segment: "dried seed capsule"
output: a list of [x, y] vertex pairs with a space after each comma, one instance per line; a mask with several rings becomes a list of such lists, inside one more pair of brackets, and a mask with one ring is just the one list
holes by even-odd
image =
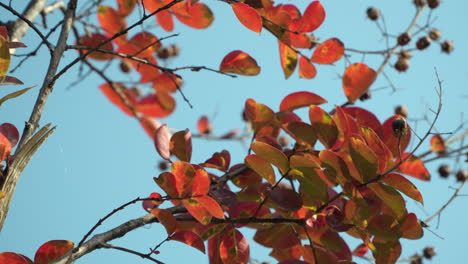
[[392, 124], [393, 134], [394, 132], [395, 137], [401, 137], [407, 135], [408, 131], [408, 126], [406, 121], [405, 118], [401, 117], [396, 117], [398, 118], [393, 119]]
[[366, 12], [367, 13], [367, 17], [371, 20], [373, 21], [377, 20], [380, 16], [380, 12], [377, 8], [373, 7], [369, 7]]
[[401, 34], [400, 34], [397, 39], [398, 44], [402, 46], [408, 44], [411, 40], [411, 35], [409, 33], [405, 32]]
[[447, 165], [444, 164], [439, 167], [438, 172], [440, 176], [440, 177], [445, 178], [446, 178], [450, 175], [452, 171], [450, 167]]
[[456, 177], [457, 181], [459, 182], [463, 182], [467, 180], [468, 178], [468, 170], [461, 170], [457, 172]]
[[398, 105], [395, 109], [395, 114], [403, 116], [403, 117], [407, 118], [408, 112], [408, 108], [404, 105]]
[[433, 9], [438, 7], [440, 4], [440, 0], [427, 0], [427, 5], [428, 3], [429, 8]]
[[399, 58], [395, 64], [394, 66], [397, 71], [402, 72], [406, 72], [409, 67], [409, 59]]
[[423, 264], [422, 259], [422, 257], [420, 255], [416, 254], [414, 255], [409, 259], [411, 260], [410, 264]]
[[359, 98], [360, 101], [364, 101], [370, 99], [372, 96], [371, 92], [368, 90], [363, 94], [359, 97]]
[[441, 36], [441, 34], [440, 30], [436, 29], [431, 29], [433, 30], [429, 31], [428, 36], [431, 38], [429, 39], [435, 40], [439, 40]]
[[413, 2], [416, 7], [422, 7], [427, 4], [426, 0], [414, 0]]
[[410, 59], [412, 56], [411, 52], [408, 50], [401, 50], [398, 55], [399, 58], [406, 59]]
[[436, 255], [436, 251], [435, 251], [434, 247], [430, 246], [426, 246], [423, 250], [423, 254], [424, 258], [429, 259], [430, 259]]
[[419, 38], [416, 44], [417, 49], [422, 50], [423, 50], [429, 47], [431, 42], [431, 39], [428, 37], [426, 36]]
[[453, 42], [451, 41], [447, 41], [447, 40], [442, 43], [441, 44], [441, 48], [442, 52], [449, 54], [450, 53], [454, 50]]

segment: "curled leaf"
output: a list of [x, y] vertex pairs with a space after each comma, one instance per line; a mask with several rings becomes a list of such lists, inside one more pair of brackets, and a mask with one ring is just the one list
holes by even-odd
[[260, 74], [260, 68], [257, 63], [255, 59], [254, 59], [248, 54], [240, 50], [236, 50], [231, 52], [225, 56], [221, 63], [220, 68], [221, 72], [238, 74], [241, 75], [252, 76]]
[[377, 76], [376, 72], [365, 64], [361, 63], [355, 63], [348, 66], [345, 71], [343, 75], [342, 83], [345, 94], [349, 101], [353, 102], [361, 96], [364, 92], [368, 90], [371, 85], [375, 80]]
[[154, 137], [154, 143], [157, 151], [162, 158], [168, 161], [170, 161], [170, 137], [171, 137], [167, 124], [165, 124], [156, 129], [156, 131]]

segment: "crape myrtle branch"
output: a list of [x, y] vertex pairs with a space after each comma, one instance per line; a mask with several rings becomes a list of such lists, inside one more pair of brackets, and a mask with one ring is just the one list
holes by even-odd
[[[53, 81], [60, 61], [65, 50], [67, 39], [72, 25], [76, 7], [77, 0], [70, 0], [70, 1], [65, 12], [61, 31], [55, 47], [52, 52], [47, 71], [30, 117], [28, 122], [26, 122], [25, 127], [17, 147], [14, 158], [16, 159], [21, 158], [15, 155], [20, 152], [22, 148], [28, 141], [36, 130], [48, 97], [52, 91], [53, 87]], [[12, 163], [12, 168], [8, 169], [4, 186], [2, 186], [2, 191], [5, 187], [9, 190], [6, 194], [4, 198], [0, 200], [0, 229], [2, 228], [8, 211], [9, 204], [18, 180], [24, 168], [20, 169], [14, 168]], [[5, 186], [10, 183], [13, 186]]]
[[160, 261], [156, 259], [155, 259], [147, 254], [144, 254], [136, 251], [121, 247], [106, 243], [102, 243], [101, 246], [102, 248], [113, 249], [136, 255], [144, 259], [147, 259], [155, 263], [162, 264], [164, 264], [165, 263]]

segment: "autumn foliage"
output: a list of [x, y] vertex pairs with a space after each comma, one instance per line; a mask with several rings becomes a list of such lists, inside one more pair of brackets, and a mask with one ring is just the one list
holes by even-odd
[[[250, 258], [249, 242], [243, 234], [245, 228], [255, 229], [254, 242], [271, 249], [270, 255], [280, 263], [351, 263], [354, 256], [372, 255], [377, 264], [395, 263], [401, 257], [401, 239], [420, 239], [423, 235], [423, 226], [414, 213], [407, 211], [405, 199], [409, 198], [423, 204], [423, 196], [411, 181], [416, 180], [429, 181], [431, 177], [423, 162], [408, 147], [413, 134], [403, 115], [392, 115], [381, 121], [369, 110], [351, 105], [369, 89], [380, 73], [360, 61], [351, 62], [342, 74], [342, 90], [348, 101], [348, 105], [336, 106], [330, 113], [320, 106], [330, 100], [308, 91], [298, 91], [285, 96], [278, 106], [268, 106], [251, 98], [244, 103], [244, 115], [252, 130], [253, 138], [242, 164], [232, 164], [229, 150], [219, 150], [203, 161], [192, 161], [192, 133], [189, 129], [175, 132], [167, 124], [161, 125], [156, 119], [171, 116], [177, 105], [173, 95], [183, 84], [182, 77], [160, 64], [161, 40], [151, 32], [125, 33], [130, 24], [127, 19], [142, 2], [134, 0], [119, 0], [114, 7], [101, 4], [96, 11], [99, 31], [78, 36], [75, 43], [80, 55], [98, 61], [119, 60], [126, 70], [138, 74], [140, 84], [148, 84], [152, 88], [144, 92], [121, 83], [107, 81], [97, 87], [107, 99], [125, 114], [136, 119], [153, 141], [158, 156], [170, 163], [170, 168], [153, 179], [162, 192], [155, 192], [142, 201], [143, 208], [165, 227], [169, 240], [179, 241], [206, 253], [211, 264], [248, 263]], [[319, 1], [312, 1], [303, 12], [293, 4], [277, 4], [268, 0], [251, 0], [241, 2], [227, 1], [241, 25], [257, 33], [271, 33], [278, 41], [279, 59], [285, 78], [292, 76], [297, 68], [299, 78], [312, 79], [317, 75], [316, 67], [337, 62], [345, 56], [345, 42], [335, 37], [318, 43], [309, 35], [325, 21], [326, 11]], [[166, 32], [174, 31], [174, 19], [194, 29], [205, 29], [214, 21], [214, 14], [206, 4], [198, 1], [147, 0], [143, 2], [146, 14]], [[0, 253], [0, 263], [52, 263], [73, 249], [74, 243], [64, 240], [52, 240], [39, 247], [33, 262], [26, 256], [10, 252]], [[261, 64], [245, 51], [233, 50], [222, 59], [217, 72], [221, 74], [252, 76], [261, 74]], [[11, 150], [19, 140], [19, 132], [12, 124], [5, 123], [0, 126], [0, 161], [8, 161]], [[14, 78], [6, 75], [11, 60], [9, 50], [15, 44], [9, 43], [3, 27], [0, 39], [0, 77], [2, 82], [15, 82]], [[199, 135], [209, 135], [213, 129], [207, 116], [202, 116], [194, 126]], [[432, 152], [443, 152], [446, 146], [440, 135], [431, 139]], [[342, 236], [345, 232], [363, 242], [356, 248], [350, 248]], [[292, 140], [290, 144], [280, 144], [280, 134]], [[305, 108], [308, 116], [302, 118], [296, 111]], [[395, 127], [396, 120], [404, 122], [404, 127]], [[236, 136], [234, 132], [221, 137], [227, 139]]]

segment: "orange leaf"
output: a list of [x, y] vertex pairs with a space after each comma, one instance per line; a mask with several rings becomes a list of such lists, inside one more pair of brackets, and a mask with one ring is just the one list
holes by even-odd
[[224, 172], [228, 170], [230, 163], [230, 159], [231, 161], [230, 153], [226, 150], [222, 150], [224, 151], [214, 153], [211, 158], [207, 160], [202, 164], [199, 165], [210, 168], [215, 168]]
[[73, 249], [74, 243], [70, 241], [66, 240], [52, 240], [47, 242], [40, 246], [35, 255], [34, 260], [34, 264], [49, 264], [63, 256]]
[[169, 210], [156, 208], [151, 210], [151, 214], [153, 214], [165, 228], [167, 232], [168, 235], [170, 235], [176, 230], [177, 224], [177, 220]]
[[171, 166], [171, 171], [175, 177], [175, 181], [176, 187], [179, 197], [186, 197], [191, 195], [193, 186], [193, 182], [196, 176], [196, 172], [194, 168], [190, 163], [181, 161], [174, 161]]
[[423, 205], [423, 198], [420, 192], [414, 184], [410, 181], [401, 175], [396, 173], [389, 173], [382, 178], [383, 182], [388, 185], [391, 186], [411, 198], [419, 202]]
[[134, 116], [133, 111], [126, 105], [121, 97], [117, 91], [118, 90], [120, 90], [121, 94], [125, 97], [129, 104], [133, 105], [136, 103], [136, 99], [132, 94], [126, 87], [121, 84], [117, 83], [112, 83], [114, 84], [114, 88], [110, 85], [107, 83], [100, 86], [99, 87], [99, 88], [104, 94], [108, 99], [110, 101], [125, 113], [130, 116]]
[[205, 253], [205, 247], [203, 242], [201, 238], [196, 234], [190, 231], [179, 231], [175, 233], [170, 237], [170, 240], [173, 240], [181, 242], [186, 244], [199, 250], [203, 253]]
[[211, 223], [212, 216], [208, 210], [198, 201], [193, 198], [188, 198], [190, 199], [186, 199], [182, 200], [182, 203], [189, 213], [199, 222], [203, 225], [207, 225]]
[[[415, 177], [416, 178], [421, 180], [428, 181], [430, 180], [430, 174], [426, 167], [425, 166], [422, 160], [421, 160], [417, 157], [413, 155], [412, 156], [399, 166], [399, 171], [404, 174]], [[411, 153], [403, 153], [402, 155], [402, 159], [405, 159]], [[399, 162], [399, 160], [396, 161]]]
[[140, 124], [151, 139], [153, 139], [154, 136], [157, 128], [159, 128], [161, 125], [156, 119], [145, 116], [142, 116], [138, 118]]
[[225, 218], [224, 213], [221, 207], [220, 206], [214, 199], [207, 195], [202, 195], [204, 196], [194, 197], [191, 199], [195, 200], [205, 208], [210, 214], [210, 215], [215, 217], [219, 219], [223, 219]]
[[304, 12], [303, 16], [302, 17], [302, 26], [300, 27], [300, 31], [303, 32], [311, 32], [317, 29], [323, 22], [326, 16], [325, 11], [325, 10], [319, 1], [315, 1], [311, 3], [310, 3]]
[[283, 99], [280, 104], [280, 111], [292, 111], [299, 108], [308, 106], [313, 105], [319, 105], [327, 102], [325, 99], [314, 93], [309, 92], [305, 91], [301, 91], [299, 92], [295, 92], [288, 95], [284, 98]]
[[130, 14], [133, 10], [137, 3], [137, 0], [117, 0], [118, 8], [119, 15], [124, 17]]
[[188, 26], [198, 29], [202, 29], [206, 28], [211, 25], [214, 19], [214, 16], [212, 12], [209, 7], [202, 3], [197, 3], [189, 7], [184, 4], [186, 3], [181, 2], [174, 5], [171, 9], [179, 21]]
[[251, 148], [256, 154], [277, 167], [283, 175], [289, 168], [289, 162], [287, 157], [283, 152], [272, 146], [268, 144], [261, 142], [258, 141], [251, 144]]
[[348, 66], [344, 72], [342, 81], [344, 92], [346, 96], [350, 102], [354, 102], [358, 98], [367, 90], [368, 90], [371, 85], [375, 80], [377, 76], [376, 72], [365, 64], [361, 63], [355, 63]]
[[400, 227], [401, 236], [404, 238], [409, 239], [418, 239], [422, 237], [423, 235], [423, 230], [419, 220], [415, 214], [413, 213], [409, 213], [411, 214], [408, 214], [403, 222]]
[[306, 58], [303, 56], [301, 56], [299, 60], [299, 76], [302, 78], [307, 79], [311, 79], [315, 77], [317, 73], [315, 66]]
[[[104, 41], [107, 40], [107, 37], [101, 34], [97, 33], [94, 33], [90, 36], [85, 35], [81, 37], [80, 37], [79, 41], [82, 45], [90, 47], [94, 47], [100, 44]], [[88, 55], [88, 57], [97, 60], [109, 60], [113, 58], [113, 54], [102, 53], [104, 52], [102, 52], [95, 51]], [[113, 46], [111, 42], [109, 42], [99, 48], [101, 49], [111, 51], [113, 51]], [[83, 54], [89, 50], [82, 50]]]
[[257, 33], [260, 33], [262, 29], [262, 20], [257, 10], [244, 3], [232, 3], [231, 6], [235, 14], [238, 19], [244, 26], [253, 31]]
[[196, 166], [196, 173], [192, 188], [192, 195], [195, 196], [201, 195], [205, 195], [209, 192], [210, 188], [211, 181], [209, 176], [207, 172], [202, 168], [198, 166]]
[[281, 41], [278, 41], [279, 46], [280, 58], [281, 65], [286, 79], [288, 79], [294, 71], [296, 67], [297, 63], [297, 53]]
[[431, 137], [430, 144], [431, 150], [432, 152], [441, 153], [445, 152], [447, 147], [445, 141], [440, 134], [437, 134]]
[[231, 230], [226, 232], [222, 238], [221, 243], [219, 247], [220, 256], [222, 260], [223, 264], [248, 264], [250, 257], [250, 251], [248, 242], [246, 238], [236, 229]]
[[241, 75], [252, 76], [260, 74], [260, 68], [257, 63], [255, 59], [254, 59], [248, 54], [240, 50], [236, 50], [231, 52], [224, 57], [221, 63], [220, 68], [221, 72], [238, 74]]
[[12, 252], [4, 252], [0, 253], [0, 264], [33, 264], [33, 262], [27, 257], [23, 255]]
[[344, 44], [337, 38], [332, 38], [330, 39], [329, 39], [317, 46], [312, 56], [311, 60], [316, 63], [323, 64], [331, 64], [337, 61], [343, 57], [344, 55]]
[[161, 46], [161, 43], [158, 38], [151, 33], [143, 31], [133, 36], [128, 42], [136, 48], [136, 53], [138, 53], [138, 57], [144, 58], [147, 57], [151, 57], [151, 55], [159, 50]]
[[191, 157], [192, 153], [192, 147], [191, 132], [187, 129], [184, 131], [179, 131], [173, 134], [170, 141], [170, 152], [174, 155], [180, 160], [183, 161], [190, 162]]
[[319, 107], [312, 104], [309, 109], [309, 118], [312, 126], [316, 132], [318, 138], [323, 145], [328, 149], [332, 148], [336, 142], [338, 138], [338, 130], [334, 121], [326, 111]]
[[204, 115], [198, 120], [197, 125], [197, 129], [200, 134], [210, 134], [211, 132], [211, 126], [207, 116], [205, 115]]
[[263, 104], [259, 103], [258, 103], [254, 100], [250, 98], [246, 100], [244, 112], [248, 120], [252, 122], [265, 123], [271, 121], [274, 117], [274, 112], [267, 106]]
[[[160, 188], [164, 190], [170, 197], [179, 197], [179, 195], [176, 184], [176, 178], [174, 174], [169, 172], [162, 172], [157, 178], [153, 178]], [[181, 204], [179, 200], [171, 200], [172, 203], [176, 205], [177, 205]]]
[[174, 30], [174, 20], [169, 10], [165, 9], [167, 10], [162, 10], [156, 14], [156, 18], [157, 22], [165, 31], [170, 32]]
[[368, 127], [375, 131], [376, 133], [380, 133], [381, 126], [380, 122], [376, 116], [371, 112], [370, 112], [365, 109], [358, 107], [345, 107], [343, 108], [342, 108], [345, 113], [351, 116], [358, 122], [360, 126]]
[[136, 106], [136, 111], [142, 114], [150, 117], [161, 118], [165, 117], [169, 115], [174, 111], [176, 102], [172, 96], [164, 92], [160, 92], [155, 94], [150, 94], [146, 96], [139, 100]]
[[274, 185], [276, 181], [275, 178], [275, 174], [271, 165], [271, 164], [259, 156], [254, 154], [246, 156], [245, 160], [245, 164], [270, 183]]
[[8, 71], [8, 70], [10, 63], [10, 55], [8, 43], [6, 39], [2, 36], [0, 36], [0, 76], [5, 75]]
[[361, 133], [366, 143], [373, 151], [376, 155], [378, 159], [379, 167], [379, 172], [382, 173], [384, 172], [386, 168], [388, 163], [392, 160], [392, 154], [391, 152], [385, 144], [375, 132], [371, 129], [365, 126], [361, 127]]
[[[119, 15], [118, 11], [109, 6], [101, 5], [98, 8], [97, 17], [98, 15], [98, 21], [101, 26], [107, 34], [108, 36], [112, 36], [126, 29], [127, 25], [125, 19]], [[114, 40], [116, 43], [120, 43], [124, 41], [127, 35], [124, 35]]]
[[166, 72], [164, 72], [160, 74], [155, 78], [154, 78], [152, 87], [154, 88], [156, 92], [159, 91], [170, 93], [172, 93], [176, 92], [178, 88], [182, 85], [182, 79], [174, 74]]
[[374, 182], [367, 185], [367, 187], [371, 189], [393, 212], [398, 218], [400, 218], [405, 215], [406, 211], [406, 204], [402, 196], [392, 187], [383, 184], [378, 182]]

